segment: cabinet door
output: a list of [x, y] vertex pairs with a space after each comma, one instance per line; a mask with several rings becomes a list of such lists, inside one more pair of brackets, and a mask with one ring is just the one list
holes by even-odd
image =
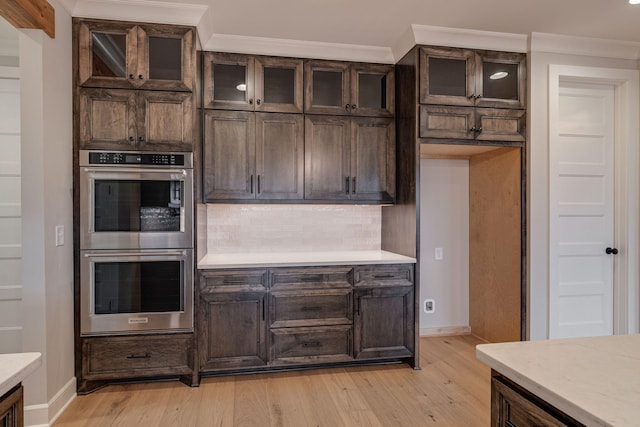
[[390, 287], [355, 289], [354, 294], [355, 309], [354, 320], [354, 347], [356, 359], [374, 359], [412, 357], [414, 347], [414, 293], [413, 286], [399, 286], [397, 287]]
[[77, 36], [78, 50], [78, 84], [82, 86], [121, 88], [134, 88], [137, 82], [137, 69], [136, 65], [137, 47], [137, 27], [129, 23], [81, 21], [79, 25]]
[[235, 368], [254, 367], [267, 365], [266, 327], [265, 300], [266, 292], [250, 291], [201, 293], [199, 320], [199, 343], [200, 371]]
[[350, 191], [350, 118], [346, 117], [306, 115], [305, 123], [305, 198], [312, 200], [341, 200], [348, 199]]
[[393, 202], [395, 194], [395, 135], [394, 122], [392, 118], [352, 118], [351, 154], [351, 175], [350, 198], [355, 200], [370, 201]]
[[302, 199], [304, 195], [304, 123], [302, 115], [292, 114], [256, 113], [256, 198], [265, 200], [274, 199]]
[[526, 139], [526, 114], [525, 110], [491, 109], [490, 108], [475, 108], [476, 123], [475, 128], [477, 129], [476, 138], [479, 141], [505, 141], [524, 142]]
[[476, 56], [477, 72], [476, 86], [478, 95], [482, 95], [476, 101], [476, 105], [480, 107], [513, 108], [526, 108], [526, 54], [488, 51], [479, 51]]
[[135, 80], [142, 89], [154, 89], [184, 91], [190, 91], [194, 89], [195, 66], [194, 32], [192, 28], [175, 26], [147, 25], [139, 25], [138, 30], [137, 75]]
[[257, 111], [295, 113], [302, 113], [303, 109], [303, 61], [299, 59], [280, 58], [270, 57], [255, 57], [255, 108]]
[[475, 109], [472, 107], [453, 107], [429, 105], [420, 105], [420, 120], [419, 137], [424, 138], [457, 139], [460, 140], [474, 140], [476, 127], [475, 115]]
[[21, 384], [19, 384], [0, 397], [0, 426], [7, 427], [24, 427], [24, 411], [23, 388]]
[[424, 47], [420, 51], [420, 103], [429, 104], [472, 106], [475, 102], [476, 90], [475, 54], [472, 50], [452, 48]]
[[351, 68], [351, 107], [350, 105], [351, 114], [362, 116], [393, 116], [395, 112], [395, 106], [394, 102], [395, 96], [394, 69], [394, 65], [366, 64], [354, 64]]
[[243, 112], [219, 111], [205, 111], [204, 122], [204, 157], [203, 161], [204, 195], [207, 202], [226, 200], [249, 199], [255, 198], [255, 113]]
[[79, 130], [80, 138], [79, 145], [81, 149], [101, 149], [130, 150], [135, 148], [137, 143], [136, 114], [136, 92], [132, 90], [88, 89], [80, 89], [79, 94]]
[[193, 129], [195, 124], [193, 114], [193, 95], [189, 92], [142, 91], [138, 95], [138, 147], [147, 150], [159, 150], [191, 151], [193, 146]]
[[203, 85], [204, 93], [204, 108], [240, 110], [254, 110], [254, 58], [246, 55], [210, 52], [205, 52], [203, 57], [204, 67]]
[[311, 60], [305, 63], [305, 113], [336, 114], [344, 115], [351, 113], [350, 90], [350, 75], [348, 63], [331, 61]]

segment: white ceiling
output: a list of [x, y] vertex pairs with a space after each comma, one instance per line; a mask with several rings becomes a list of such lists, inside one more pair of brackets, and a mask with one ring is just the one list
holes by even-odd
[[217, 50], [230, 40], [242, 39], [247, 44], [255, 38], [264, 45], [272, 39], [280, 43], [291, 41], [347, 45], [356, 45], [362, 48], [397, 50], [399, 44], [405, 43], [413, 24], [420, 25], [527, 35], [535, 32], [626, 41], [640, 44], [640, 5], [628, 5], [628, 0], [210, 0], [57, 0], [74, 16], [166, 23], [197, 25], [201, 44], [207, 50]]

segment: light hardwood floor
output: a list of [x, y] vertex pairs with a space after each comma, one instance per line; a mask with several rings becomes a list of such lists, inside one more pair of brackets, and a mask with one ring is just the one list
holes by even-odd
[[110, 386], [86, 396], [78, 396], [55, 423], [53, 427], [108, 426], [244, 426], [248, 427], [277, 426], [305, 427], [374, 426], [490, 426], [490, 369], [475, 359], [475, 345], [483, 342], [472, 336], [421, 338], [421, 370], [414, 370], [406, 365], [369, 366], [313, 370], [309, 371], [203, 378], [200, 388], [190, 388], [179, 382], [169, 382]]

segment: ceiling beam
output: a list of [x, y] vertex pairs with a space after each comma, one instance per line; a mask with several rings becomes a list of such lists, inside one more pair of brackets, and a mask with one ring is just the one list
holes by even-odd
[[55, 9], [45, 0], [0, 0], [0, 15], [16, 28], [41, 29], [52, 38], [55, 38]]

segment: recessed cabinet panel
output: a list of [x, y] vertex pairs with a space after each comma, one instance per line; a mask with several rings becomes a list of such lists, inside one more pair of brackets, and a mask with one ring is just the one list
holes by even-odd
[[349, 195], [350, 181], [349, 173], [350, 169], [350, 118], [346, 117], [324, 116], [305, 116], [305, 198], [316, 200], [325, 200], [347, 199]]
[[430, 47], [422, 47], [420, 51], [420, 104], [436, 104], [470, 106], [474, 105], [475, 95], [475, 55], [473, 51], [465, 49]]
[[210, 108], [240, 110], [253, 110], [254, 88], [253, 75], [254, 61], [253, 57], [247, 55], [205, 52], [203, 57], [204, 67], [203, 81], [204, 99], [204, 108]]
[[366, 64], [356, 64], [352, 65], [351, 86], [352, 90], [350, 112], [353, 115], [368, 116], [387, 116], [391, 117], [395, 112], [395, 94], [394, 67], [390, 65]]
[[149, 78], [156, 80], [182, 80], [182, 40], [177, 38], [173, 38], [150, 36], [148, 40], [149, 48]]
[[96, 77], [123, 78], [127, 78], [127, 64], [126, 60], [127, 38], [125, 34], [113, 34], [98, 32], [93, 32], [91, 35], [92, 55], [91, 59], [92, 75]]
[[203, 170], [205, 199], [208, 201], [230, 199], [250, 199], [255, 198], [255, 117], [253, 113], [246, 112], [218, 111], [206, 111], [204, 119], [204, 166]]
[[482, 75], [483, 98], [488, 98], [517, 101], [519, 99], [518, 68], [518, 64], [501, 63], [489, 61], [483, 61], [482, 66], [483, 70]]
[[305, 113], [334, 114], [349, 114], [350, 96], [349, 88], [350, 82], [349, 64], [341, 62], [312, 60], [305, 63]]
[[105, 148], [110, 149], [132, 149], [137, 142], [136, 97], [136, 91], [103, 89], [81, 89], [79, 93], [79, 113], [81, 125], [80, 130], [79, 144], [81, 149]]
[[352, 325], [338, 325], [317, 327], [271, 329], [271, 356], [270, 361], [272, 365], [291, 364], [304, 364], [345, 362], [353, 360], [352, 351]]
[[140, 91], [138, 95], [139, 115], [138, 123], [145, 127], [138, 136], [138, 147], [146, 149], [157, 150], [161, 149], [174, 150], [191, 150], [193, 145], [193, 130], [194, 126], [193, 113], [193, 95], [187, 92], [147, 91]]
[[475, 125], [475, 112], [473, 107], [453, 107], [426, 105], [420, 105], [420, 138], [435, 138], [458, 139], [466, 140], [474, 138], [475, 134], [473, 130]]
[[299, 59], [264, 57], [256, 57], [255, 62], [255, 98], [256, 96], [255, 107], [256, 111], [282, 112], [293, 113], [302, 113], [303, 109], [303, 61]]
[[475, 112], [476, 116], [476, 127], [479, 131], [476, 135], [476, 139], [480, 141], [507, 141], [524, 142], [526, 139], [526, 114], [525, 110], [511, 110], [483, 108], [477, 108]]

